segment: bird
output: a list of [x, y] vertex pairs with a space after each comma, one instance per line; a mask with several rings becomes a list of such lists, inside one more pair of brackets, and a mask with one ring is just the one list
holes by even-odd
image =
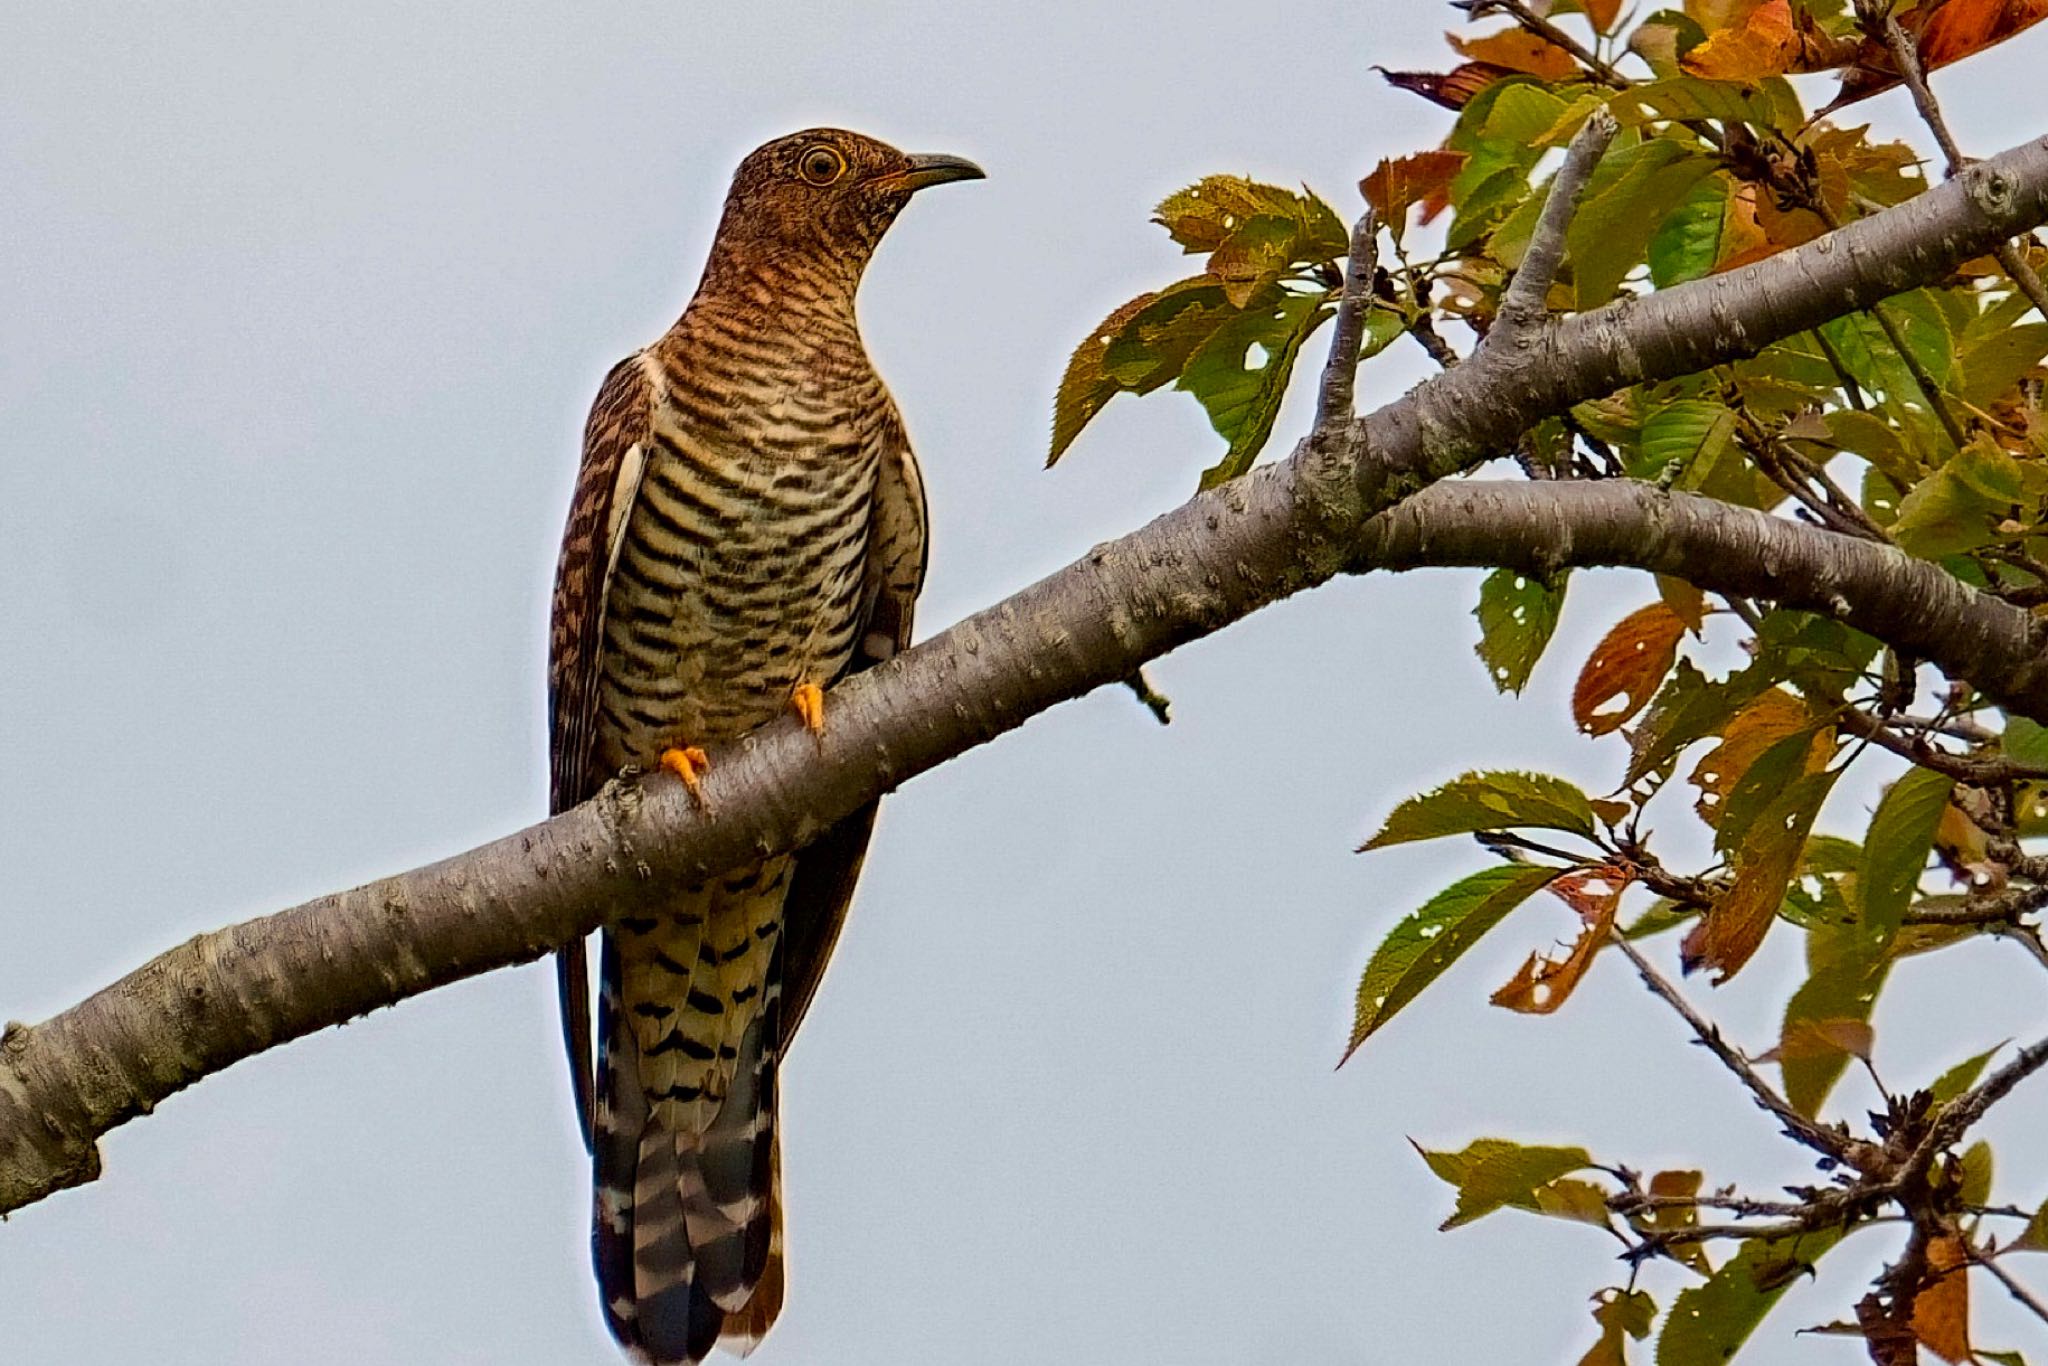
[[[590, 411], [556, 573], [549, 642], [550, 808], [568, 810], [622, 774], [668, 770], [701, 802], [709, 749], [792, 712], [822, 736], [825, 688], [906, 648], [928, 560], [924, 484], [899, 412], [863, 345], [854, 304], [865, 267], [896, 216], [918, 190], [985, 174], [963, 157], [909, 153], [846, 129], [813, 128], [765, 143], [738, 164], [696, 293], [669, 331], [609, 371]], [[608, 921], [601, 931], [594, 1071], [589, 971], [582, 941], [557, 955], [564, 1037], [593, 1177], [592, 1249], [601, 1308], [610, 1331], [633, 1360], [665, 1366], [699, 1362], [718, 1344], [745, 1355], [772, 1326], [784, 1298], [777, 1069], [816, 989], [846, 912], [876, 817], [872, 803], [797, 851], [756, 860]]]

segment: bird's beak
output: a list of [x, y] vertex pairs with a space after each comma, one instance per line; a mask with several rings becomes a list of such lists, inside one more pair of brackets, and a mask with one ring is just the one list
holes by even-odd
[[976, 164], [963, 158], [941, 154], [913, 154], [908, 157], [908, 167], [891, 178], [907, 192], [913, 192], [929, 186], [964, 180], [983, 179], [986, 173]]

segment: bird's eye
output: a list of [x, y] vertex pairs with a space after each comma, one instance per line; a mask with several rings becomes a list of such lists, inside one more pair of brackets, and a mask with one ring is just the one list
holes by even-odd
[[824, 187], [833, 184], [845, 173], [845, 161], [837, 151], [827, 146], [819, 145], [806, 150], [799, 159], [798, 168], [801, 177], [813, 186]]

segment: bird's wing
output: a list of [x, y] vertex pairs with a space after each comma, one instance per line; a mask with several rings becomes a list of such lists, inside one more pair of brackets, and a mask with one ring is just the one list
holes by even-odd
[[[911, 640], [915, 600], [925, 579], [928, 549], [926, 504], [920, 471], [893, 406], [889, 412], [870, 524], [862, 623], [853, 657], [841, 677], [872, 667], [907, 647]], [[785, 905], [781, 946], [783, 979], [781, 1039], [787, 1049], [816, 990], [846, 914], [875, 819], [876, 803], [870, 802], [798, 852]]]
[[[588, 418], [579, 473], [559, 556], [551, 613], [549, 673], [551, 765], [550, 811], [558, 814], [588, 798], [612, 775], [597, 771], [595, 746], [600, 651], [605, 603], [627, 521], [645, 465], [653, 391], [644, 360], [639, 354], [616, 365], [605, 379]], [[592, 1081], [591, 1015], [585, 947], [580, 941], [559, 951], [557, 964], [563, 1027], [581, 1127], [588, 1143], [591, 1132]]]

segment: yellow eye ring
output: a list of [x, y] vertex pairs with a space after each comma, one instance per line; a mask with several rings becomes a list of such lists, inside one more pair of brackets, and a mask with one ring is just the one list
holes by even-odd
[[821, 144], [812, 147], [803, 152], [798, 162], [798, 173], [807, 183], [821, 188], [831, 185], [841, 178], [847, 168], [844, 159], [835, 149]]

